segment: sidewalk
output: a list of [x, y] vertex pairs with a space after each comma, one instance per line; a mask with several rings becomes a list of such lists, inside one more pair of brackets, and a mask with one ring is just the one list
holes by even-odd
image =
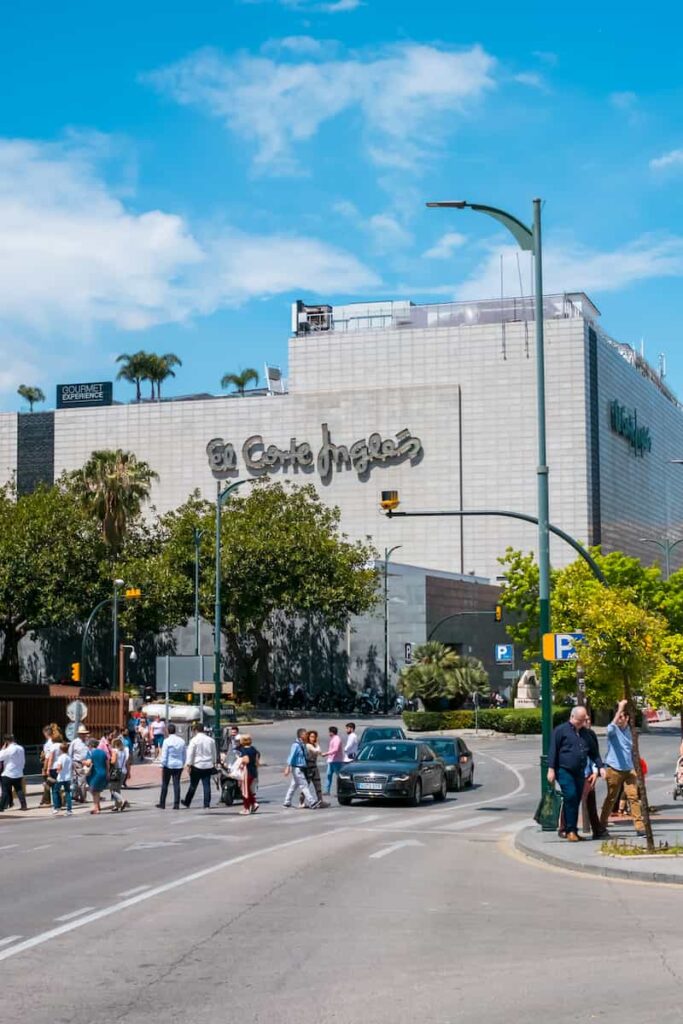
[[[582, 873], [642, 881], [683, 885], [683, 856], [664, 855], [636, 856], [612, 856], [601, 853], [602, 842], [588, 839], [579, 843], [570, 843], [558, 836], [556, 832], [543, 832], [535, 825], [523, 829], [515, 837], [515, 848], [526, 856], [552, 865]], [[660, 841], [667, 841], [671, 844], [683, 842], [683, 816], [667, 814], [654, 816], [652, 821], [656, 846]], [[612, 840], [624, 836], [627, 840], [634, 839], [640, 845], [644, 845], [644, 840], [636, 840], [632, 824], [615, 820], [610, 822], [609, 830]]]
[[[29, 782], [26, 787], [27, 802], [30, 812], [22, 812], [19, 808], [16, 799], [12, 810], [8, 809], [0, 815], [0, 822], [20, 820], [29, 821], [50, 817], [52, 809], [48, 806], [39, 806], [42, 794], [42, 782]], [[133, 765], [132, 774], [132, 784], [123, 793], [128, 793], [134, 797], [135, 792], [159, 787], [161, 779], [161, 769], [158, 763], [146, 762]], [[90, 812], [92, 805], [90, 798], [88, 803], [84, 805], [74, 802], [73, 807], [74, 816]], [[108, 789], [104, 792], [108, 797]]]

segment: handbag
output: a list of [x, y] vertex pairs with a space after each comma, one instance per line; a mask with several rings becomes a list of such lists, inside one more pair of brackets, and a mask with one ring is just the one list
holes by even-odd
[[534, 819], [543, 829], [548, 831], [557, 829], [562, 808], [563, 801], [561, 793], [553, 786], [548, 787], [543, 794], [535, 811]]

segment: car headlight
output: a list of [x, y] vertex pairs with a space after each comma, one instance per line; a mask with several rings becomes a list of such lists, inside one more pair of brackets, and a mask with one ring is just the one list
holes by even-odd
[[346, 772], [338, 772], [338, 777], [346, 781], [350, 780], [352, 777], [350, 773]]
[[394, 775], [391, 777], [393, 782], [404, 782], [409, 781], [411, 775], [407, 774], [400, 775]]

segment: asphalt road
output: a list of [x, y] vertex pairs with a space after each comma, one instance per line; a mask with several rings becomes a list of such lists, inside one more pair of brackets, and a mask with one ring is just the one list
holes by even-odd
[[[361, 804], [315, 811], [284, 810], [281, 768], [294, 724], [282, 724], [252, 730], [265, 759], [258, 815], [240, 818], [236, 809], [157, 811], [155, 790], [135, 791], [132, 809], [124, 815], [0, 819], [0, 966], [3, 982], [0, 1023], [23, 1019], [35, 1024], [125, 1021], [129, 1024], [203, 1020], [350, 1022], [359, 1019], [384, 1024], [422, 1019], [432, 1024], [478, 1021], [495, 1024], [523, 1021], [679, 1022], [683, 974], [679, 889], [583, 877], [523, 861], [512, 852], [511, 835], [529, 821], [536, 801], [538, 739], [469, 739], [475, 753], [477, 785], [439, 805], [429, 799], [419, 808]], [[678, 743], [674, 730], [644, 737], [653, 804], [667, 800]]]

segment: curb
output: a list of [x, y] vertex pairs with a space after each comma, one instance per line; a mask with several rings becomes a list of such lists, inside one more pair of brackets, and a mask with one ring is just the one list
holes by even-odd
[[679, 885], [683, 885], [683, 874], [672, 875], [661, 871], [633, 870], [624, 869], [610, 864], [582, 864], [570, 862], [559, 856], [539, 850], [525, 841], [524, 835], [525, 829], [513, 836], [515, 849], [529, 858], [576, 873], [623, 880], [629, 880]]

